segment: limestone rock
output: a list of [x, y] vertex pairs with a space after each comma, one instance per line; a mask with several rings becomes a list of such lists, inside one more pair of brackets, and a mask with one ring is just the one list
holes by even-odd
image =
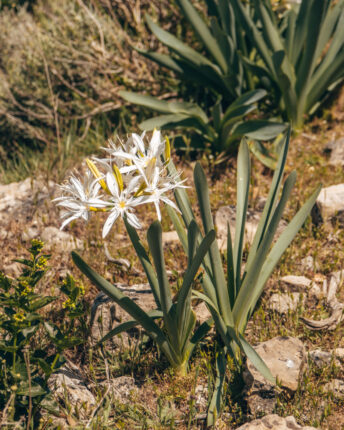
[[301, 298], [301, 293], [290, 293], [292, 294], [284, 293], [280, 294], [276, 293], [270, 297], [268, 303], [269, 309], [280, 314], [286, 314], [290, 311], [294, 311], [296, 310]]
[[121, 403], [127, 403], [131, 398], [132, 394], [139, 390], [135, 384], [135, 380], [133, 377], [125, 376], [118, 377], [105, 381], [99, 384], [106, 387], [106, 391], [115, 399]]
[[194, 311], [196, 314], [197, 321], [201, 324], [206, 321], [211, 317], [211, 315], [205, 303], [203, 301], [194, 307]]
[[279, 416], [275, 414], [270, 414], [272, 415], [267, 415], [260, 419], [255, 420], [245, 424], [236, 430], [316, 430], [314, 427], [306, 426], [303, 427], [297, 424], [296, 420], [293, 416], [289, 416], [285, 418]]
[[344, 382], [343, 380], [335, 379], [331, 380], [331, 381], [324, 385], [323, 390], [326, 392], [331, 392], [335, 398], [342, 399], [344, 398]]
[[15, 182], [5, 185], [0, 185], [0, 221], [9, 221], [13, 215], [17, 216], [19, 214], [27, 211], [42, 203], [46, 199], [50, 197], [50, 192], [54, 187], [54, 182], [49, 182], [48, 186], [41, 181], [28, 178], [20, 182]]
[[[283, 387], [292, 391], [296, 391], [301, 376], [306, 362], [306, 353], [304, 345], [299, 339], [291, 337], [276, 337], [260, 344], [254, 348], [264, 361], [274, 377], [278, 377]], [[255, 391], [271, 391], [273, 387], [260, 373], [248, 359], [247, 361], [247, 368], [244, 372], [244, 379], [246, 383], [251, 388], [252, 394]]]
[[[91, 329], [91, 340], [96, 343], [111, 330], [121, 323], [133, 318], [119, 306], [110, 298], [101, 292], [97, 296], [91, 308], [91, 319], [90, 323]], [[156, 304], [152, 293], [149, 284], [138, 284], [133, 286], [129, 286], [125, 284], [114, 284], [126, 295], [136, 302], [143, 310], [148, 311], [156, 309]], [[113, 347], [119, 346], [123, 344], [127, 346], [129, 341], [129, 336], [137, 336], [138, 330], [137, 328], [130, 330], [129, 335], [126, 331], [120, 337], [116, 336], [109, 341]]]
[[329, 162], [330, 165], [337, 166], [344, 166], [344, 137], [341, 138], [336, 140], [327, 145], [327, 149], [330, 150], [331, 154]]
[[312, 283], [313, 282], [309, 279], [303, 276], [288, 275], [283, 277], [280, 280], [292, 286], [294, 286], [302, 289], [306, 289], [310, 287]]
[[323, 222], [338, 221], [340, 225], [344, 222], [344, 184], [338, 184], [322, 189], [316, 201], [316, 205], [318, 209], [320, 215]]
[[84, 417], [87, 417], [96, 404], [96, 400], [94, 396], [87, 387], [86, 382], [77, 366], [70, 362], [68, 362], [48, 379], [48, 384], [49, 388], [56, 399], [64, 403], [67, 398], [71, 406], [77, 408]]
[[334, 363], [338, 366], [339, 366], [343, 363], [344, 365], [344, 348], [338, 348], [328, 351], [324, 351], [320, 349], [317, 349], [309, 351], [309, 358], [319, 367], [323, 367], [321, 366], [329, 365], [334, 359]]
[[162, 235], [162, 243], [165, 245], [173, 242], [177, 242], [179, 241], [179, 237], [177, 231], [170, 231], [166, 232], [163, 232]]
[[72, 235], [53, 226], [48, 226], [42, 231], [41, 235], [41, 239], [45, 244], [47, 249], [51, 249], [54, 248], [59, 251], [69, 252], [77, 248], [79, 249], [83, 249], [83, 242], [79, 239], [76, 238]]
[[[229, 205], [231, 206], [226, 206], [220, 207], [217, 211], [215, 215], [215, 225], [216, 227], [219, 247], [223, 252], [227, 247], [227, 222], [230, 226], [232, 242], [234, 241], [235, 230], [236, 212], [235, 206]], [[251, 244], [253, 241], [262, 213], [261, 211], [257, 211], [249, 209], [247, 212], [247, 218], [245, 228], [245, 242]], [[284, 220], [281, 220], [277, 229], [275, 237], [276, 239], [282, 232], [287, 224]]]

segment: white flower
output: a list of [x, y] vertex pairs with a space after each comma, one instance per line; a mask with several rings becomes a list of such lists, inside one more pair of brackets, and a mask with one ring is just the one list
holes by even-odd
[[133, 212], [134, 208], [139, 205], [145, 203], [147, 196], [135, 197], [135, 190], [137, 189], [137, 185], [140, 178], [135, 176], [125, 189], [118, 182], [114, 174], [108, 172], [106, 175], [106, 183], [111, 195], [107, 205], [110, 209], [110, 213], [103, 227], [103, 238], [106, 237], [118, 217], [126, 218], [129, 224], [130, 224], [135, 228], [142, 228], [136, 216]]
[[63, 222], [60, 229], [62, 230], [66, 225], [77, 218], [81, 218], [88, 222], [90, 214], [90, 207], [104, 207], [104, 202], [98, 198], [98, 194], [101, 188], [99, 182], [92, 176], [91, 172], [87, 172], [86, 176], [83, 183], [74, 176], [70, 176], [69, 183], [60, 186], [60, 188], [64, 194], [64, 195], [53, 200], [58, 202], [57, 205], [66, 209], [62, 215], [62, 219], [66, 218]]

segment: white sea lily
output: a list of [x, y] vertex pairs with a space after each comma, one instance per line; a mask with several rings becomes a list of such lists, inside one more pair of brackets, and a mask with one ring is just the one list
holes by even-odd
[[60, 228], [61, 230], [72, 221], [78, 218], [81, 218], [87, 221], [89, 220], [91, 207], [105, 207], [105, 203], [98, 197], [101, 187], [98, 181], [92, 176], [91, 172], [87, 172], [86, 176], [83, 183], [77, 178], [75, 176], [71, 176], [68, 183], [60, 186], [63, 195], [53, 200], [58, 202], [57, 205], [66, 209], [63, 213], [61, 217], [64, 220]]
[[147, 196], [138, 197], [134, 195], [137, 188], [137, 184], [139, 179], [134, 177], [124, 190], [122, 189], [113, 173], [106, 173], [106, 183], [111, 195], [107, 205], [110, 210], [110, 213], [103, 227], [103, 238], [105, 238], [118, 218], [119, 217], [126, 218], [129, 224], [138, 229], [142, 227], [133, 211], [135, 207], [146, 202]]

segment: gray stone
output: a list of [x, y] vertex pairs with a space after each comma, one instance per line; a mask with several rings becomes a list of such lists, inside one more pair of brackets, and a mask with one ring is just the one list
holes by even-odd
[[315, 262], [313, 257], [312, 256], [308, 256], [302, 259], [301, 258], [300, 265], [302, 270], [309, 271], [315, 271], [319, 269], [319, 264]]
[[255, 416], [263, 413], [267, 414], [271, 414], [275, 407], [277, 401], [276, 394], [274, 390], [270, 390], [268, 391], [261, 391], [252, 395], [251, 395], [246, 398], [247, 406], [251, 414]]
[[16, 278], [20, 276], [22, 272], [22, 269], [24, 266], [17, 262], [13, 262], [12, 264], [6, 266], [5, 269], [6, 274], [11, 277]]
[[203, 301], [194, 307], [194, 311], [196, 314], [197, 321], [201, 324], [206, 321], [211, 317], [211, 315], [205, 303]]
[[303, 276], [288, 275], [283, 277], [280, 280], [290, 285], [304, 290], [309, 288], [311, 286], [312, 282], [311, 280]]
[[284, 293], [280, 294], [276, 293], [269, 298], [268, 305], [269, 309], [280, 314], [286, 314], [290, 311], [294, 311], [296, 310], [301, 298], [301, 293]]
[[45, 249], [53, 249], [60, 251], [69, 252], [77, 248], [82, 249], [84, 248], [83, 241], [74, 237], [72, 235], [53, 226], [47, 226], [42, 232], [40, 237], [43, 242], [45, 242]]
[[[277, 377], [280, 382], [282, 387], [292, 391], [296, 391], [306, 362], [306, 353], [304, 345], [299, 339], [291, 337], [276, 337], [260, 344], [254, 348], [264, 361], [274, 377]], [[253, 395], [255, 391], [269, 391], [273, 390], [273, 385], [265, 379], [249, 360], [247, 360], [246, 368], [243, 375], [246, 383], [251, 390]]]
[[20, 182], [15, 182], [5, 185], [0, 185], [0, 221], [9, 221], [12, 217], [22, 213], [33, 208], [41, 203], [48, 198], [50, 198], [50, 192], [56, 185], [50, 181], [48, 185], [43, 181], [28, 178]]
[[[227, 224], [229, 223], [230, 226], [232, 242], [234, 241], [235, 230], [236, 214], [236, 207], [231, 205], [227, 206], [220, 207], [217, 211], [215, 215], [215, 224], [217, 233], [217, 237], [219, 248], [223, 251], [227, 249]], [[245, 243], [252, 244], [262, 213], [261, 211], [257, 211], [249, 209], [247, 212], [247, 218], [245, 226]], [[281, 220], [277, 229], [275, 237], [276, 239], [282, 232], [287, 224], [284, 220]]]
[[106, 387], [106, 392], [119, 402], [124, 404], [131, 400], [132, 395], [138, 392], [138, 388], [135, 384], [135, 378], [128, 376], [120, 376], [122, 377], [115, 378], [101, 382], [99, 385]]
[[331, 154], [329, 162], [330, 165], [337, 166], [344, 166], [344, 137], [341, 138], [336, 140], [330, 143], [327, 147], [330, 150]]
[[48, 379], [48, 384], [49, 388], [56, 399], [65, 404], [66, 399], [72, 407], [77, 409], [84, 418], [88, 416], [96, 404], [96, 400], [94, 396], [88, 388], [86, 382], [77, 366], [70, 362], [68, 362]]
[[[97, 342], [110, 331], [120, 324], [133, 318], [119, 306], [110, 298], [101, 292], [97, 296], [91, 308], [91, 317], [90, 324], [91, 330], [90, 335], [93, 342]], [[125, 284], [114, 284], [126, 295], [139, 305], [144, 311], [148, 311], [156, 309], [156, 304], [152, 293], [149, 284], [138, 284], [133, 286], [129, 286]], [[129, 337], [137, 337], [139, 329], [135, 328], [130, 330], [129, 332], [123, 332], [120, 336], [116, 336], [107, 342], [113, 347], [117, 347], [122, 345], [129, 346]]]
[[179, 241], [179, 237], [177, 232], [175, 231], [169, 231], [167, 232], [163, 232], [162, 235], [162, 243], [165, 245], [170, 243], [177, 242]]
[[344, 184], [338, 184], [322, 189], [316, 201], [316, 205], [321, 218], [322, 222], [338, 221], [340, 225], [344, 222]]
[[272, 415], [267, 415], [260, 419], [257, 419], [245, 424], [236, 430], [317, 430], [313, 427], [307, 426], [302, 426], [298, 425], [294, 417], [292, 416], [285, 417], [281, 417], [275, 414], [270, 414]]
[[340, 366], [343, 362], [344, 364], [344, 348], [337, 348], [329, 351], [324, 351], [320, 349], [317, 349], [309, 351], [309, 358], [319, 367], [320, 367], [331, 364], [333, 360], [335, 365]]
[[332, 380], [323, 386], [323, 391], [326, 392], [331, 392], [335, 398], [342, 399], [344, 398], [344, 380], [334, 379]]
[[39, 233], [39, 229], [38, 225], [32, 225], [24, 230], [22, 233], [21, 238], [22, 241], [29, 241], [33, 239], [38, 237]]

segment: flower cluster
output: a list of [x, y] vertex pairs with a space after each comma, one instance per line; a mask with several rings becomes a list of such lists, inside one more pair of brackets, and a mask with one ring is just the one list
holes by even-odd
[[158, 219], [161, 220], [160, 203], [163, 202], [178, 210], [176, 206], [165, 194], [177, 187], [183, 187], [183, 181], [179, 180], [179, 175], [173, 176], [167, 172], [166, 166], [170, 158], [170, 145], [168, 139], [163, 139], [160, 132], [155, 130], [147, 145], [145, 145], [145, 132], [140, 136], [134, 133], [123, 143], [119, 138], [117, 143], [109, 140], [109, 147], [104, 149], [108, 156], [102, 159], [86, 160], [87, 165], [89, 170], [82, 181], [73, 175], [66, 184], [60, 186], [63, 195], [54, 200], [65, 210], [62, 214], [63, 221], [61, 230], [70, 222], [78, 218], [88, 221], [92, 212], [101, 211], [109, 214], [103, 228], [103, 238], [106, 237], [116, 220], [120, 217], [124, 218], [135, 228], [141, 228], [140, 222], [134, 212], [136, 207], [143, 204], [152, 203], [156, 208]]

